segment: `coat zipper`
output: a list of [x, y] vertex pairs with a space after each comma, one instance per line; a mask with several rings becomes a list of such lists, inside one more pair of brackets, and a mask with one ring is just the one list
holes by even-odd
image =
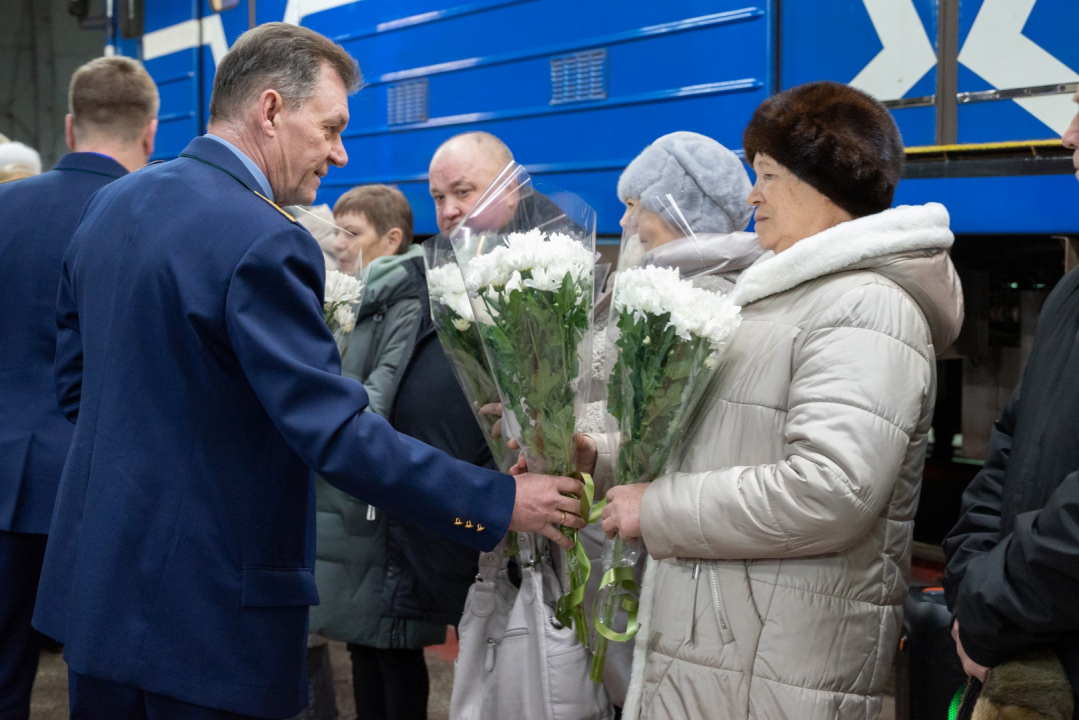
[[710, 562], [709, 567], [710, 583], [714, 608], [722, 639], [725, 644], [729, 644], [734, 642], [734, 635], [729, 625], [726, 614], [718, 581], [718, 572], [715, 562]]
[[694, 565], [691, 576], [693, 582], [692, 601], [690, 612], [688, 618], [688, 626], [686, 636], [686, 643], [690, 645], [695, 643], [696, 608], [697, 602], [697, 593], [699, 588], [700, 560], [697, 560]]

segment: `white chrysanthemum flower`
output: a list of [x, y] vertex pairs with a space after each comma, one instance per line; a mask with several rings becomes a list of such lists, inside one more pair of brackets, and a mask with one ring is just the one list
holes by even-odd
[[336, 270], [328, 270], [326, 277], [324, 301], [326, 305], [333, 303], [343, 303], [347, 304], [356, 302], [361, 296], [363, 288], [363, 283], [355, 277]]
[[740, 323], [740, 309], [726, 296], [695, 287], [691, 282], [682, 279], [676, 269], [653, 266], [646, 266], [623, 271], [616, 275], [614, 303], [617, 312], [630, 312], [640, 321], [647, 315], [670, 314], [669, 327], [674, 327], [677, 335], [687, 340], [694, 336], [705, 339], [715, 348], [722, 347]]
[[472, 324], [472, 322], [463, 318], [457, 318], [452, 321], [453, 326], [459, 331], [463, 332], [467, 331]]
[[436, 302], [442, 303], [447, 296], [465, 292], [464, 280], [458, 267], [454, 264], [448, 264], [428, 270], [426, 276], [430, 296]]
[[[512, 233], [506, 236], [504, 244], [500, 245], [490, 252], [473, 258], [466, 267], [464, 282], [468, 291], [473, 293], [489, 288], [521, 289], [518, 284], [535, 289], [557, 291], [568, 273], [574, 283], [580, 285], [582, 279], [591, 277], [594, 261], [591, 251], [571, 237], [562, 233], [545, 234], [537, 228], [525, 233]], [[523, 272], [529, 272], [532, 279], [520, 280]]]
[[349, 334], [354, 330], [356, 321], [356, 315], [348, 305], [337, 308], [334, 314], [334, 318], [341, 331], [345, 334]]
[[512, 274], [509, 280], [505, 283], [504, 290], [507, 292], [516, 291], [523, 291], [522, 277], [520, 271], [515, 270]]
[[474, 321], [473, 311], [466, 292], [464, 281], [459, 268], [454, 264], [449, 264], [427, 271], [428, 291], [433, 302], [446, 306], [465, 322], [466, 326]]

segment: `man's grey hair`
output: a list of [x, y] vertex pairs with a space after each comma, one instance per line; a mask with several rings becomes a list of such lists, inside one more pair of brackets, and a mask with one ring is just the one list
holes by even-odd
[[444, 148], [452, 143], [458, 144], [467, 141], [471, 141], [503, 167], [514, 160], [513, 154], [507, 145], [498, 137], [490, 133], [482, 131], [470, 131], [453, 136], [442, 143], [435, 152], [435, 157]]
[[314, 94], [323, 65], [329, 64], [340, 78], [350, 94], [358, 90], [362, 80], [358, 63], [343, 48], [322, 35], [306, 28], [284, 23], [267, 23], [243, 34], [223, 58], [215, 75], [210, 106], [210, 122], [235, 120], [245, 105], [268, 89], [276, 90], [291, 111], [300, 108]]

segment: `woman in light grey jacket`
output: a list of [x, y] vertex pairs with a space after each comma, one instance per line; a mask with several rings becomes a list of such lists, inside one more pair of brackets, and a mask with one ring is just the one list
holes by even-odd
[[[602, 527], [608, 532], [644, 539], [651, 557], [644, 581], [632, 677], [624, 718], [773, 718], [874, 720], [881, 711], [882, 692], [898, 641], [902, 605], [909, 579], [911, 533], [935, 396], [935, 355], [956, 339], [963, 316], [961, 288], [947, 252], [953, 240], [945, 208], [936, 204], [888, 209], [902, 170], [903, 144], [890, 114], [875, 100], [842, 84], [813, 82], [766, 99], [747, 127], [743, 144], [758, 178], [747, 200], [754, 206], [760, 246], [776, 253], [743, 272], [733, 293], [744, 318], [707, 400], [706, 413], [674, 469], [649, 485], [612, 488]], [[610, 447], [597, 435], [596, 485], [610, 484]]]

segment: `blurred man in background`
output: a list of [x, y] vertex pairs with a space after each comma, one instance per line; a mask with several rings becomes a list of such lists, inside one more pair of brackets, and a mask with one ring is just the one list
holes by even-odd
[[62, 259], [89, 197], [106, 184], [144, 165], [153, 149], [158, 101], [156, 86], [142, 66], [127, 57], [99, 58], [79, 68], [71, 79], [66, 127], [67, 145], [73, 151], [62, 158], [50, 172], [0, 186], [0, 456], [0, 719], [26, 719], [39, 653], [38, 638], [30, 624], [57, 487], [73, 429], [58, 409], [53, 365], [57, 333], [55, 307]]

